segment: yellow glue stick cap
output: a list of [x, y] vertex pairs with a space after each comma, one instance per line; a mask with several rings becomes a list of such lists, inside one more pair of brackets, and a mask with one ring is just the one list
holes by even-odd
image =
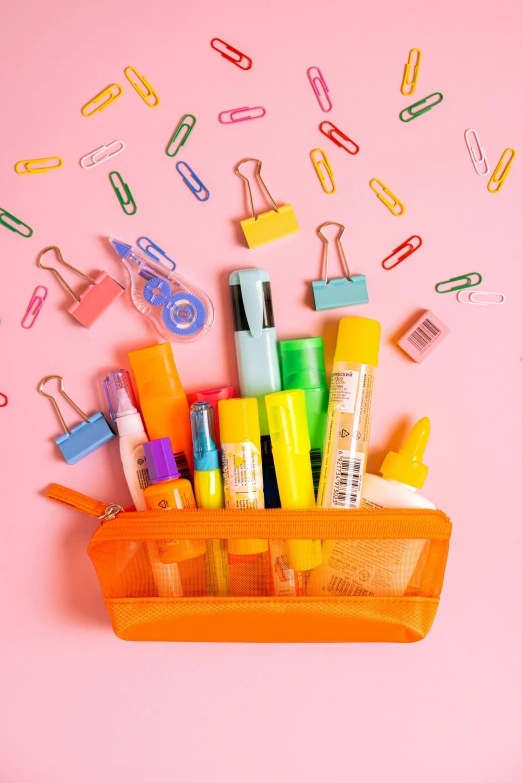
[[419, 489], [424, 485], [428, 472], [428, 466], [422, 463], [424, 452], [428, 442], [430, 433], [430, 421], [428, 417], [424, 417], [415, 423], [408, 435], [404, 445], [398, 453], [390, 451], [385, 458], [380, 469], [384, 478], [395, 480]]
[[232, 398], [234, 399], [219, 400], [218, 405], [220, 432], [221, 443], [238, 443], [250, 441], [260, 450], [260, 433], [258, 403], [256, 398]]
[[378, 367], [378, 357], [381, 327], [378, 321], [362, 317], [351, 316], [340, 319], [334, 362], [342, 362], [366, 364]]

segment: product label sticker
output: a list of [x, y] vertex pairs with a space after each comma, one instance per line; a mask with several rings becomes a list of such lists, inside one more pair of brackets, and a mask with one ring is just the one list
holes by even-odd
[[333, 507], [344, 508], [357, 508], [360, 502], [362, 489], [362, 481], [364, 473], [365, 459], [365, 454], [362, 452], [352, 452], [348, 450], [337, 449], [335, 456], [335, 475], [332, 487], [332, 493], [331, 502]]
[[355, 410], [359, 377], [359, 371], [349, 369], [338, 371], [332, 373], [330, 392], [330, 406], [335, 410], [348, 413], [353, 414]]
[[243, 443], [221, 443], [221, 450], [224, 485], [225, 504], [227, 508], [264, 508], [263, 481], [261, 458], [260, 452], [253, 443], [248, 441]]

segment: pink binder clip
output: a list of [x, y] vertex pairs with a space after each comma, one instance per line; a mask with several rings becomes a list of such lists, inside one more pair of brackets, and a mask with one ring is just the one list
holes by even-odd
[[[124, 289], [104, 271], [100, 271], [94, 279], [72, 266], [63, 259], [60, 249], [54, 245], [44, 249], [40, 254], [38, 263], [41, 268], [51, 271], [56, 275], [75, 301], [66, 310], [84, 326], [89, 329], [116, 299], [123, 294]], [[56, 268], [43, 265], [42, 261], [44, 254], [53, 250], [57, 253], [59, 261], [89, 281], [90, 285], [85, 288], [78, 297]]]
[[[266, 110], [262, 107], [244, 107], [222, 112], [218, 115], [218, 120], [223, 124], [229, 124], [260, 118], [266, 114]], [[248, 112], [247, 116], [239, 116], [245, 112]]]
[[308, 69], [307, 74], [320, 106], [324, 112], [328, 112], [332, 109], [333, 105], [329, 95], [329, 90], [324, 78], [319, 68], [314, 66]]
[[38, 315], [42, 308], [48, 293], [48, 289], [44, 286], [39, 285], [35, 289], [27, 309], [21, 322], [21, 326], [25, 329], [30, 329], [34, 324]]

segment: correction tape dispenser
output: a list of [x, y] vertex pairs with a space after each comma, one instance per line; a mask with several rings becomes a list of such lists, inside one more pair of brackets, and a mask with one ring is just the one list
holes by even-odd
[[[109, 237], [109, 242], [129, 272], [131, 283], [131, 298], [138, 311], [150, 319], [161, 336], [168, 341], [190, 342], [199, 338], [209, 331], [214, 322], [214, 310], [211, 300], [203, 291], [187, 281], [175, 272], [176, 264], [161, 251], [162, 258]], [[150, 243], [150, 247], [158, 247]]]

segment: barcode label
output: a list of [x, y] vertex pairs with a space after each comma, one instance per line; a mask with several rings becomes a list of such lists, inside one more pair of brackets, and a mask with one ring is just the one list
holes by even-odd
[[360, 596], [373, 595], [372, 592], [363, 588], [358, 584], [346, 579], [336, 576], [332, 576], [328, 585], [327, 590], [328, 592], [338, 596]]
[[315, 448], [310, 450], [310, 457], [314, 491], [317, 498], [318, 489], [321, 471], [322, 461], [322, 454], [321, 449]]
[[421, 353], [425, 351], [430, 346], [432, 342], [438, 338], [442, 331], [429, 319], [426, 319], [408, 336], [407, 340]]
[[356, 508], [359, 504], [361, 494], [364, 463], [364, 454], [358, 452], [352, 453], [347, 450], [338, 450], [337, 454], [335, 472], [332, 495], [332, 505], [337, 507], [346, 508]]
[[140, 488], [144, 491], [150, 484], [150, 480], [148, 468], [144, 467], [137, 470], [137, 476]]
[[177, 467], [182, 477], [185, 478], [190, 479], [190, 470], [189, 466], [188, 461], [184, 452], [175, 452], [174, 455]]

